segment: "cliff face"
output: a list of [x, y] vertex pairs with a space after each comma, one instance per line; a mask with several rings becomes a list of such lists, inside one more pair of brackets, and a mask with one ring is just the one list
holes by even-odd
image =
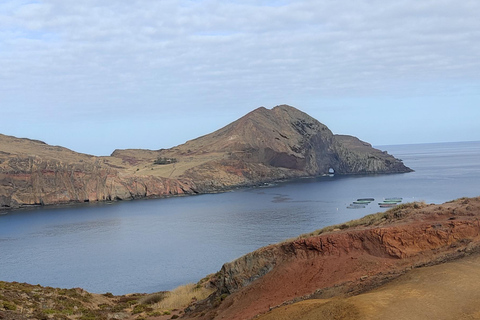
[[411, 170], [405, 166], [401, 160], [395, 158], [384, 151], [381, 151], [372, 147], [371, 145], [352, 136], [342, 135], [335, 135], [335, 139], [337, 143], [336, 149], [340, 160], [335, 166], [339, 168], [338, 172], [345, 174], [372, 173], [395, 173], [410, 172]]
[[107, 165], [107, 161], [101, 158], [77, 153], [65, 148], [50, 146], [42, 142], [5, 136], [0, 136], [1, 146], [9, 146], [10, 150], [14, 148], [15, 153], [0, 150], [0, 208], [14, 208], [29, 205], [40, 205], [96, 201], [129, 199], [195, 193], [194, 186], [190, 182], [151, 176], [138, 176], [124, 172]]
[[[278, 106], [272, 109], [258, 108], [236, 121], [212, 133], [170, 149], [152, 150], [115, 150], [110, 157], [98, 157], [77, 153], [62, 147], [51, 146], [37, 140], [21, 139], [0, 135], [0, 208], [15, 208], [25, 205], [129, 199], [221, 191], [239, 186], [249, 186], [275, 180], [326, 174], [333, 170], [338, 174], [381, 173], [407, 172], [412, 171], [399, 160], [353, 137], [333, 135], [327, 127], [306, 114], [290, 106]], [[164, 163], [158, 164], [157, 158], [169, 159]]]
[[[262, 248], [224, 265], [212, 280], [217, 289], [217, 294], [189, 309], [191, 318], [203, 314], [199, 319], [249, 319], [274, 307], [289, 301], [300, 300], [306, 297], [321, 297], [326, 298], [347, 293], [351, 294], [361, 292], [393, 278], [414, 267], [429, 265], [464, 256], [470, 253], [480, 251], [480, 198], [462, 199], [441, 205], [405, 204], [384, 213], [369, 216], [356, 222], [337, 226], [286, 242]], [[223, 295], [224, 301], [218, 305], [218, 297]]]

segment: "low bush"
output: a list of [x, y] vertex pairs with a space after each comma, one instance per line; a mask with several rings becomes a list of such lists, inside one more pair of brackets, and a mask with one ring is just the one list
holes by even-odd
[[157, 165], [163, 165], [167, 164], [176, 163], [177, 161], [177, 159], [176, 158], [158, 157], [153, 163]]
[[167, 293], [168, 292], [157, 292], [159, 293], [150, 294], [145, 296], [140, 299], [139, 298], [139, 303], [149, 305], [157, 303], [161, 301], [166, 297]]
[[183, 308], [187, 306], [193, 301], [202, 300], [209, 296], [214, 290], [202, 287], [198, 288], [195, 284], [186, 284], [188, 285], [181, 286], [165, 294], [165, 298], [156, 304], [156, 308], [161, 309], [176, 309]]
[[3, 308], [7, 310], [15, 311], [17, 308], [17, 306], [15, 304], [8, 301], [4, 301], [0, 303], [0, 305], [3, 305]]

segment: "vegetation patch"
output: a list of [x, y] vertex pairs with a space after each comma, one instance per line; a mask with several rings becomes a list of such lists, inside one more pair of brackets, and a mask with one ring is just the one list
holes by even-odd
[[210, 294], [214, 292], [214, 289], [206, 288], [204, 286], [200, 286], [200, 287], [195, 284], [188, 284], [179, 287], [166, 294], [164, 299], [156, 304], [154, 308], [170, 310], [174, 309], [183, 308], [189, 305], [190, 303], [207, 298]]
[[0, 282], [0, 310], [4, 310], [9, 313], [9, 319], [58, 319], [62, 320], [75, 319], [83, 320], [98, 319], [108, 319], [108, 315], [112, 313], [116, 313], [124, 311], [127, 305], [118, 308], [117, 297], [108, 298], [102, 295], [93, 295], [79, 288], [69, 289], [63, 289], [13, 282]]
[[17, 308], [15, 304], [11, 302], [7, 301], [4, 301], [0, 303], [0, 307], [1, 306], [6, 310], [16, 310]]
[[175, 158], [159, 157], [152, 163], [158, 165], [163, 165], [175, 163], [177, 162], [177, 159]]
[[150, 305], [158, 303], [164, 299], [168, 294], [168, 292], [159, 292], [157, 293], [149, 294], [139, 299], [139, 302], [142, 304]]

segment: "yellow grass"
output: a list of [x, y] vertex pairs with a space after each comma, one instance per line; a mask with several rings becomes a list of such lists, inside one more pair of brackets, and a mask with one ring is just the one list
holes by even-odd
[[187, 306], [194, 300], [202, 300], [208, 297], [215, 290], [202, 287], [195, 284], [188, 284], [179, 287], [167, 293], [165, 298], [161, 301], [156, 304], [155, 307], [157, 309], [174, 309], [183, 308]]
[[154, 158], [143, 161], [139, 164], [128, 169], [130, 173], [130, 171], [140, 175], [150, 175], [159, 177], [172, 178], [177, 178], [183, 174], [188, 170], [194, 167], [199, 166], [210, 161], [222, 159], [227, 156], [223, 153], [211, 153], [203, 155], [187, 156], [175, 154], [168, 154], [165, 156], [170, 156], [175, 158], [179, 161], [171, 164], [159, 165], [153, 164]]

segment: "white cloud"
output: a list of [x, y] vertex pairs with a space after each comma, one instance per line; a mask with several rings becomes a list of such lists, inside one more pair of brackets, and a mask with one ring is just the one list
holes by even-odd
[[305, 108], [315, 109], [314, 104], [324, 99], [373, 96], [438, 95], [447, 92], [462, 94], [468, 88], [474, 91], [480, 85], [480, 18], [480, 2], [476, 1], [353, 1], [230, 1], [208, 0], [201, 1], [173, 0], [102, 1], [98, 0], [68, 1], [59, 0], [25, 1], [13, 0], [0, 4], [0, 95], [2, 113], [16, 115], [20, 109], [41, 119], [47, 114], [57, 114], [60, 118], [79, 117], [107, 114], [112, 117], [133, 111], [160, 114], [174, 110], [185, 112], [194, 107], [217, 111], [225, 107], [242, 108], [241, 114], [256, 106], [281, 103], [303, 102]]

